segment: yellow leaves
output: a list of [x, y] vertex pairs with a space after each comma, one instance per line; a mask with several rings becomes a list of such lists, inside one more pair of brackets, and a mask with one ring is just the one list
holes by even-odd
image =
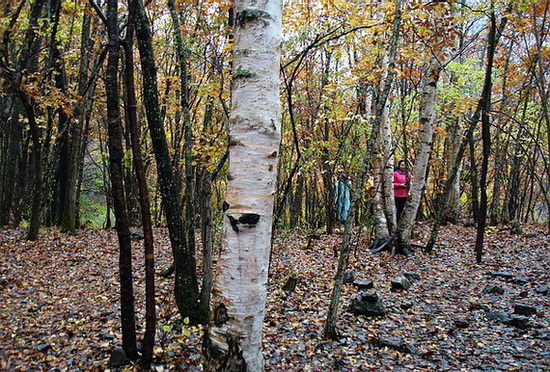
[[64, 112], [67, 116], [72, 116], [72, 110], [77, 98], [65, 92], [50, 84], [43, 84], [38, 76], [35, 74], [23, 78], [19, 86], [20, 91], [27, 95], [27, 97], [37, 103], [44, 110], [51, 107], [58, 108]]

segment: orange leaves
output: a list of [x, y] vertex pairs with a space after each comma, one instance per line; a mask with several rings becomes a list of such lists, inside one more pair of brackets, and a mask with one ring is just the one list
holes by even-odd
[[48, 108], [58, 108], [68, 116], [72, 116], [72, 111], [77, 98], [70, 93], [66, 93], [53, 85], [43, 82], [39, 74], [31, 74], [33, 75], [23, 77], [19, 86], [19, 90], [25, 94], [32, 100], [37, 103], [42, 110], [46, 110]]

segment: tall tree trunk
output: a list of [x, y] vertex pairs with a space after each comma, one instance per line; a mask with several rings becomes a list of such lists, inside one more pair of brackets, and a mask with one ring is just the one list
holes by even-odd
[[154, 246], [150, 207], [150, 201], [146, 175], [142, 152], [140, 130], [137, 114], [137, 101], [135, 92], [134, 71], [134, 39], [136, 0], [132, 0], [130, 3], [126, 36], [124, 45], [125, 55], [125, 81], [127, 101], [127, 118], [129, 126], [130, 135], [134, 166], [138, 185], [142, 227], [144, 235], [145, 277], [145, 297], [146, 301], [145, 310], [145, 318], [146, 322], [143, 340], [142, 365], [147, 368], [152, 363], [155, 340], [156, 320], [155, 297]]
[[[380, 131], [382, 112], [384, 105], [377, 106], [379, 110], [373, 122], [371, 134], [368, 141], [358, 183], [353, 192], [349, 215], [346, 221], [339, 258], [338, 266], [325, 325], [324, 330], [324, 338], [333, 339], [337, 337], [336, 323], [344, 274], [347, 268], [351, 244], [351, 238], [355, 221], [365, 182], [371, 166], [371, 159], [375, 144]], [[391, 41], [391, 47], [389, 55], [389, 65], [391, 69], [395, 64], [399, 31], [401, 22], [401, 0], [397, 0], [395, 6], [395, 13]], [[395, 72], [390, 70], [386, 78], [380, 97], [380, 102], [385, 102], [389, 94]]]
[[[184, 141], [185, 177], [185, 226], [187, 238], [187, 244], [190, 251], [195, 252], [195, 221], [196, 215], [195, 200], [194, 169], [192, 152], [193, 148], [193, 138], [191, 116], [191, 105], [189, 99], [189, 82], [190, 77], [187, 72], [187, 62], [189, 51], [186, 49], [181, 32], [180, 20], [179, 15], [176, 9], [174, 0], [168, 0], [174, 32], [176, 51], [180, 77], [181, 98], [180, 100], [183, 111]], [[208, 314], [209, 310], [209, 304], [199, 300], [199, 304], [202, 313]]]
[[22, 127], [21, 123], [19, 123], [19, 119], [21, 107], [20, 102], [13, 96], [5, 102], [9, 102], [6, 106], [7, 113], [5, 122], [7, 127], [4, 132], [3, 143], [2, 162], [2, 187], [0, 211], [0, 226], [8, 225], [11, 221], [16, 195], [16, 185], [18, 170], [18, 166], [21, 155]]
[[31, 208], [31, 215], [26, 239], [35, 240], [38, 235], [40, 224], [41, 210], [43, 193], [42, 192], [42, 182], [43, 178], [42, 171], [42, 146], [40, 129], [36, 120], [36, 114], [34, 100], [20, 87], [23, 83], [23, 74], [36, 70], [36, 57], [32, 55], [38, 50], [40, 43], [39, 37], [37, 36], [36, 31], [39, 27], [39, 17], [43, 10], [44, 0], [36, 0], [32, 5], [29, 17], [29, 26], [26, 32], [25, 39], [23, 43], [23, 47], [20, 53], [18, 67], [19, 71], [14, 79], [13, 87], [17, 92], [28, 118], [30, 135], [32, 143], [33, 177], [33, 186]]
[[470, 132], [467, 139], [468, 140], [470, 160], [471, 198], [471, 213], [473, 217], [473, 221], [477, 223], [479, 212], [479, 191], [478, 172], [476, 160], [475, 141], [474, 142], [473, 132]]
[[42, 156], [40, 134], [38, 124], [36, 120], [34, 105], [29, 97], [27, 97], [25, 93], [21, 92], [20, 96], [28, 118], [30, 131], [32, 142], [33, 178], [33, 191], [31, 209], [31, 216], [26, 238], [29, 240], [36, 240], [39, 231], [40, 223], [42, 196], [42, 181], [43, 177], [42, 172]]
[[106, 69], [106, 94], [109, 160], [114, 209], [116, 220], [116, 226], [120, 249], [119, 260], [121, 315], [122, 345], [128, 357], [132, 360], [137, 359], [137, 345], [136, 340], [134, 298], [132, 279], [132, 258], [130, 232], [125, 200], [123, 180], [123, 151], [121, 123], [119, 101], [118, 70], [120, 54], [120, 41], [118, 25], [118, 0], [107, 0], [107, 29], [109, 38], [108, 43], [109, 52]]
[[[442, 220], [456, 224], [460, 216], [460, 206], [459, 202], [460, 194], [460, 177], [461, 167], [459, 166], [456, 177], [455, 177], [450, 189], [449, 194], [444, 207], [440, 212], [436, 210], [436, 214], [439, 212], [443, 213]], [[461, 129], [460, 118], [456, 118], [451, 125], [446, 142], [447, 162], [446, 173], [450, 175], [457, 158], [460, 145]]]
[[[64, 196], [61, 211], [61, 231], [73, 232], [79, 226], [77, 208], [78, 203], [77, 194], [83, 159], [82, 155], [84, 146], [85, 132], [84, 127], [87, 121], [87, 116], [88, 112], [87, 107], [88, 103], [78, 103], [75, 112], [75, 116], [76, 120], [72, 120], [68, 133], [68, 161], [66, 187], [60, 192]], [[86, 97], [88, 88], [88, 72], [90, 61], [90, 49], [92, 45], [91, 34], [91, 17], [89, 12], [84, 12], [82, 20], [81, 45], [80, 64], [78, 78], [78, 92], [80, 97]], [[90, 4], [85, 6], [90, 9]], [[89, 102], [94, 102], [91, 98]]]
[[[451, 172], [448, 176], [443, 188], [443, 191], [441, 196], [436, 203], [436, 215], [429, 241], [426, 246], [426, 252], [431, 252], [435, 244], [438, 234], [440, 226], [443, 222], [441, 213], [437, 212], [442, 210], [450, 193], [451, 188], [458, 174], [458, 171], [467, 146], [472, 143], [473, 133], [480, 118], [481, 112], [485, 106], [484, 99], [486, 90], [490, 88], [492, 68], [487, 62], [485, 73], [484, 85], [481, 97], [478, 102], [476, 109], [470, 121], [470, 123], [463, 140], [458, 150]], [[495, 48], [507, 21], [507, 18], [502, 18], [499, 30], [496, 35], [494, 42], [494, 46]], [[473, 152], [470, 146], [470, 152]]]
[[501, 140], [503, 129], [508, 121], [505, 117], [504, 113], [509, 104], [508, 97], [507, 87], [511, 57], [515, 40], [511, 39], [504, 69], [502, 87], [502, 98], [500, 104], [500, 109], [496, 121], [498, 125], [495, 137], [496, 147], [495, 163], [494, 167], [495, 171], [491, 204], [488, 212], [491, 225], [497, 225], [499, 221], [501, 198], [501, 190], [505, 172], [504, 173], [506, 162], [506, 147], [507, 141], [503, 141]]
[[157, 170], [163, 204], [170, 236], [174, 259], [175, 273], [175, 280], [174, 291], [177, 306], [182, 317], [189, 317], [192, 323], [201, 323], [206, 321], [206, 315], [200, 306], [195, 257], [193, 248], [188, 246], [185, 225], [181, 214], [182, 206], [180, 191], [171, 166], [171, 161], [166, 136], [161, 118], [158, 94], [157, 79], [152, 38], [149, 21], [145, 13], [145, 9], [141, 0], [137, 0], [136, 33], [142, 68], [143, 80], [144, 103], [146, 110], [148, 124], [157, 163]]
[[[335, 225], [337, 220], [337, 214], [335, 202], [334, 171], [334, 158], [331, 156], [330, 151], [327, 146], [323, 146], [321, 153], [321, 162], [322, 170], [321, 174], [324, 187], [324, 197], [326, 234], [332, 234]], [[326, 59], [324, 67], [323, 76], [321, 80], [321, 92], [323, 92], [324, 88], [328, 83], [332, 52], [330, 51], [326, 51]], [[324, 125], [322, 132], [323, 140], [326, 145], [330, 139], [330, 123], [327, 117], [322, 121]]]
[[397, 222], [396, 239], [396, 249], [397, 253], [405, 253], [405, 251], [410, 249], [410, 239], [425, 184], [429, 158], [431, 150], [434, 127], [435, 103], [438, 82], [441, 69], [441, 62], [433, 57], [423, 79], [419, 118], [421, 127], [417, 142], [415, 149], [416, 156], [413, 169], [414, 178], [412, 177], [410, 188], [410, 193], [399, 221]]
[[228, 207], [224, 215], [222, 246], [213, 293], [213, 320], [205, 333], [203, 347], [205, 359], [204, 366], [205, 371], [264, 371], [264, 363], [261, 348], [271, 241], [274, 195], [276, 184], [280, 137], [280, 110], [279, 87], [280, 48], [282, 37], [282, 6], [280, 0], [270, 0], [259, 3], [254, 0], [236, 0], [235, 5], [235, 32], [232, 95], [233, 99], [230, 120], [230, 164], [226, 197]]
[[481, 100], [483, 101], [481, 114], [482, 132], [483, 154], [481, 170], [480, 184], [481, 194], [479, 214], [477, 220], [477, 229], [475, 249], [476, 260], [479, 264], [482, 260], [487, 210], [487, 192], [486, 187], [487, 181], [488, 163], [491, 150], [490, 125], [491, 96], [492, 86], [492, 73], [494, 56], [498, 40], [497, 33], [497, 25], [493, 8], [490, 14], [490, 26], [488, 38], [487, 73]]

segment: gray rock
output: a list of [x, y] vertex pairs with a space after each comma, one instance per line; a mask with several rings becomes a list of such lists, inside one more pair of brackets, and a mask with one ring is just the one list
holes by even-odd
[[38, 345], [34, 348], [39, 352], [46, 353], [47, 351], [51, 349], [51, 345], [44, 343]]
[[403, 303], [400, 306], [400, 308], [404, 310], [408, 310], [412, 308], [414, 306], [414, 302], [411, 301], [407, 301]]
[[386, 310], [378, 296], [375, 291], [365, 292], [360, 294], [355, 298], [353, 299], [350, 307], [350, 311], [356, 315], [375, 316], [383, 316], [386, 314]]
[[404, 275], [400, 275], [392, 280], [391, 283], [391, 291], [398, 291], [407, 290], [411, 287], [411, 283]]
[[379, 300], [379, 298], [378, 294], [374, 291], [370, 291], [368, 292], [362, 292], [360, 295], [360, 297], [362, 301], [370, 302], [374, 302]]
[[290, 276], [287, 280], [285, 284], [283, 285], [282, 290], [288, 293], [294, 292], [298, 283], [298, 278], [294, 276]]
[[373, 282], [371, 280], [367, 280], [357, 281], [357, 280], [353, 282], [353, 286], [354, 286], [360, 290], [364, 290], [373, 288], [374, 286]]
[[509, 314], [500, 312], [490, 312], [486, 315], [488, 320], [496, 320], [502, 322], [506, 322], [510, 321], [510, 317]]
[[514, 303], [514, 313], [517, 314], [527, 316], [533, 315], [537, 314], [537, 308], [528, 305], [516, 303], [515, 305]]
[[111, 333], [100, 333], [99, 336], [100, 339], [103, 340], [114, 340], [115, 338], [115, 336]]
[[511, 319], [504, 323], [513, 326], [517, 328], [523, 329], [531, 327], [532, 325], [530, 318], [520, 315], [515, 315], [511, 317]]
[[350, 284], [354, 282], [355, 280], [355, 273], [352, 271], [346, 271], [344, 274], [343, 279], [343, 283], [346, 284]]
[[543, 285], [536, 288], [536, 293], [546, 295], [549, 293], [549, 287], [545, 285]]
[[484, 294], [496, 294], [500, 295], [504, 294], [504, 289], [496, 285], [488, 285], [483, 291]]
[[404, 276], [410, 281], [420, 280], [420, 276], [416, 273], [412, 272], [406, 272], [402, 275]]
[[469, 307], [469, 311], [476, 311], [481, 310], [487, 312], [490, 310], [488, 306], [486, 305], [475, 303], [471, 303]]
[[509, 272], [499, 271], [492, 271], [488, 273], [491, 276], [506, 279], [513, 279], [514, 277], [514, 275], [513, 274]]
[[458, 328], [464, 329], [469, 327], [470, 326], [469, 322], [468, 322], [464, 320], [456, 320], [453, 322], [455, 327]]
[[143, 231], [139, 230], [133, 230], [135, 231], [131, 231], [130, 234], [132, 240], [139, 240], [144, 239], [144, 235]]
[[530, 281], [529, 280], [526, 276], [520, 275], [522, 276], [517, 276], [515, 279], [515, 283], [522, 285], [526, 284]]
[[401, 337], [386, 337], [379, 340], [378, 345], [380, 347], [387, 347], [398, 351], [404, 353], [414, 354], [418, 354], [418, 350], [413, 346], [407, 343], [405, 343]]
[[109, 361], [109, 366], [112, 367], [119, 367], [127, 363], [128, 359], [125, 352], [122, 347], [116, 347], [112, 350], [111, 355]]

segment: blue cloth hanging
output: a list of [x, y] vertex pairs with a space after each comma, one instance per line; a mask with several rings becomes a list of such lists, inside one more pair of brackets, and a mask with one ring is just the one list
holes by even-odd
[[347, 219], [351, 203], [350, 204], [351, 188], [351, 181], [341, 181], [339, 180], [335, 182], [335, 201], [337, 209], [338, 218], [341, 222], [345, 222]]

